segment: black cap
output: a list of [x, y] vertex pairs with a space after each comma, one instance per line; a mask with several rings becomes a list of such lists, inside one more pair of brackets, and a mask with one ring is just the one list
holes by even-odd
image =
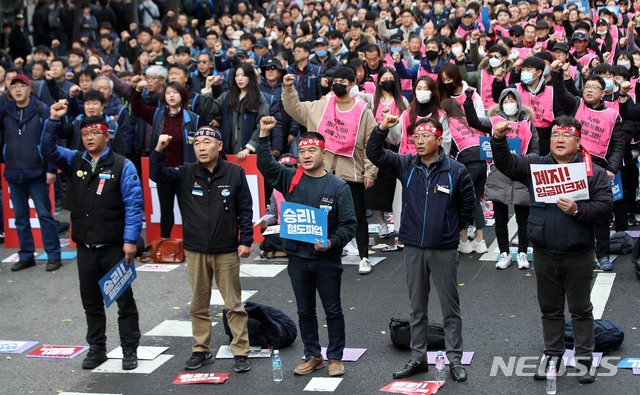
[[570, 48], [568, 44], [564, 42], [556, 42], [553, 47], [553, 51], [559, 50], [564, 52], [566, 53], [570, 53]]
[[466, 17], [468, 16], [473, 18], [474, 16], [474, 14], [473, 13], [469, 11], [465, 11], [462, 16], [462, 18]]
[[313, 41], [313, 45], [314, 47], [317, 45], [328, 45], [328, 41], [326, 38], [322, 37], [318, 37]]
[[247, 57], [247, 53], [242, 49], [237, 49], [236, 54], [236, 56], [242, 56], [246, 58]]
[[509, 32], [513, 32], [517, 33], [522, 36], [523, 34], [524, 36], [524, 28], [520, 25], [515, 25], [509, 28]]
[[394, 34], [389, 38], [389, 43], [398, 42], [402, 42], [404, 39], [403, 33], [399, 32]]
[[260, 38], [258, 39], [257, 39], [255, 44], [254, 47], [261, 47], [265, 48], [268, 47], [268, 40], [265, 38]]
[[535, 26], [536, 29], [549, 29], [549, 25], [546, 21], [542, 20], [541, 20], [537, 22]]
[[285, 69], [282, 65], [280, 61], [277, 59], [271, 58], [261, 66], [261, 69], [268, 69], [272, 67], [274, 67], [283, 72], [285, 71]]
[[572, 38], [574, 40], [584, 41], [588, 41], [588, 37], [587, 34], [581, 31], [578, 31], [573, 33]]

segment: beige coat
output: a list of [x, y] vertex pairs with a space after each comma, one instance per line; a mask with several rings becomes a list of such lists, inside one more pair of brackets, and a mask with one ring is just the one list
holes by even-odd
[[[346, 181], [363, 183], [365, 178], [376, 179], [378, 168], [367, 159], [365, 151], [366, 145], [374, 127], [377, 126], [371, 109], [367, 107], [360, 121], [355, 150], [353, 157], [337, 155], [327, 151], [324, 163], [325, 169]], [[297, 91], [292, 87], [282, 87], [282, 98], [285, 111], [295, 120], [306, 127], [308, 131], [317, 131], [319, 123], [327, 105], [327, 101], [324, 97], [319, 100], [310, 102], [300, 102]]]

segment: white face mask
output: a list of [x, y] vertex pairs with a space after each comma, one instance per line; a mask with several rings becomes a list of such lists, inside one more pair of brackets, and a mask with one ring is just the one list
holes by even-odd
[[277, 40], [278, 38], [278, 33], [274, 31], [273, 30], [270, 34], [270, 38], [273, 40]]
[[627, 61], [619, 61], [618, 60], [617, 65], [626, 68], [628, 70], [630, 70], [631, 63]]
[[349, 94], [349, 95], [352, 99], [353, 98], [357, 97], [360, 92], [358, 87], [359, 86], [355, 85], [350, 89]]
[[597, 30], [597, 34], [600, 35], [605, 35], [607, 34], [607, 30]]
[[427, 103], [430, 101], [431, 97], [431, 91], [419, 90], [421, 91], [416, 91], [416, 100], [420, 103], [422, 104]]
[[232, 40], [232, 46], [236, 48], [240, 48], [240, 40]]
[[518, 111], [518, 107], [517, 103], [505, 103], [507, 104], [503, 104], [503, 110], [507, 116], [511, 116], [515, 115]]
[[489, 65], [493, 68], [497, 68], [502, 65], [502, 61], [500, 59], [494, 58], [490, 58], [489, 61]]
[[478, 46], [478, 52], [482, 57], [486, 55], [486, 54], [485, 50], [483, 46]]
[[519, 58], [519, 54], [517, 50], [513, 50], [509, 55], [509, 59], [513, 61], [517, 60]]
[[549, 75], [550, 71], [550, 66], [546, 66], [545, 64], [545, 68], [543, 72], [543, 76], [545, 76]]
[[462, 53], [462, 47], [458, 46], [454, 47], [452, 47], [451, 50], [453, 56], [456, 57], [461, 53]]

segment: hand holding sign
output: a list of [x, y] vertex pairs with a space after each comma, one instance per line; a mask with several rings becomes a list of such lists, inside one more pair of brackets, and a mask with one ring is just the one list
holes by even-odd
[[331, 249], [332, 244], [330, 240], [327, 240], [327, 246], [323, 246], [320, 242], [321, 241], [317, 241], [314, 246], [315, 250], [322, 252], [326, 251], [330, 249]]
[[561, 197], [557, 199], [556, 203], [558, 207], [559, 208], [565, 213], [571, 215], [573, 215], [578, 209], [577, 203], [571, 199], [566, 197]]

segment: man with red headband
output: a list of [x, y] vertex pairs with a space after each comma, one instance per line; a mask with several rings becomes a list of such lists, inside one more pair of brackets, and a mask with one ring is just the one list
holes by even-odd
[[[61, 119], [67, 112], [66, 99], [51, 106], [51, 114], [45, 128], [43, 140], [43, 156], [67, 174], [68, 187], [65, 205], [71, 212], [73, 241], [77, 244], [78, 271], [81, 297], [87, 321], [87, 339], [90, 349], [82, 364], [83, 369], [94, 369], [107, 360], [106, 347], [106, 318], [103, 298], [98, 281], [124, 258], [127, 264], [133, 264], [136, 251], [136, 243], [140, 237], [143, 219], [143, 208], [142, 190], [135, 166], [125, 157], [114, 152], [108, 146], [110, 137], [106, 120], [101, 116], [84, 117], [81, 128], [84, 151], [71, 150], [57, 145], [57, 136], [62, 128]], [[139, 317], [131, 286], [117, 299], [118, 309], [118, 326], [123, 354], [122, 369], [129, 370], [137, 368], [137, 350], [140, 338]]]
[[437, 291], [443, 317], [447, 357], [450, 362], [450, 373], [454, 381], [466, 381], [466, 372], [461, 363], [463, 349], [462, 332], [462, 321], [457, 284], [457, 277], [459, 232], [471, 217], [476, 203], [474, 185], [464, 165], [446, 156], [442, 144], [442, 124], [433, 118], [425, 118], [418, 121], [410, 132], [417, 154], [400, 155], [383, 148], [389, 129], [399, 124], [399, 118], [388, 113], [380, 125], [375, 128], [366, 148], [368, 156], [377, 167], [389, 169], [402, 183], [403, 192], [402, 197], [403, 213], [402, 224], [398, 238], [405, 244], [404, 255], [406, 277], [410, 299], [411, 359], [399, 370], [392, 374], [395, 379], [406, 378], [428, 370], [427, 360], [428, 306], [431, 274]]
[[326, 171], [324, 167], [325, 147], [326, 141], [320, 133], [308, 132], [301, 135], [298, 146], [300, 165], [296, 170], [278, 164], [270, 153], [269, 132], [276, 126], [276, 119], [272, 117], [262, 117], [260, 125], [258, 152], [258, 167], [267, 182], [271, 183], [275, 189], [283, 194], [287, 202], [303, 204], [326, 210], [328, 214], [328, 244], [325, 248], [319, 243], [313, 244], [283, 239], [283, 246], [289, 258], [288, 270], [297, 304], [301, 338], [304, 344], [305, 361], [294, 369], [296, 375], [306, 375], [325, 366], [320, 347], [316, 311], [316, 290], [319, 295], [325, 311], [329, 342], [326, 355], [329, 361], [328, 372], [329, 376], [339, 376], [345, 373], [342, 357], [345, 344], [345, 325], [341, 302], [342, 249], [356, 233], [356, 219], [351, 192], [346, 182]]
[[365, 189], [371, 188], [374, 184], [378, 169], [370, 162], [365, 153], [365, 146], [376, 123], [372, 112], [362, 100], [352, 98], [350, 92], [353, 88], [357, 88], [355, 70], [345, 66], [338, 66], [335, 71], [332, 81], [332, 93], [319, 100], [310, 102], [300, 102], [298, 95], [293, 86], [297, 78], [293, 73], [284, 76], [282, 94], [284, 108], [291, 117], [310, 131], [315, 131], [323, 135], [326, 141], [326, 153], [324, 161], [324, 168], [347, 182], [351, 190], [357, 218], [356, 240], [360, 258], [359, 274], [367, 274], [371, 272], [372, 266], [368, 258], [368, 228], [364, 196]]
[[[531, 208], [528, 224], [529, 238], [534, 247], [533, 254], [537, 284], [537, 296], [541, 312], [545, 351], [534, 379], [544, 380], [549, 362], [553, 359], [559, 371], [565, 349], [564, 335], [565, 323], [564, 305], [567, 300], [572, 320], [575, 342], [576, 367], [579, 371], [578, 382], [583, 383], [594, 383], [596, 371], [592, 369], [592, 353], [594, 348], [592, 304], [590, 298], [593, 270], [594, 244], [597, 221], [601, 218], [608, 218], [612, 211], [612, 194], [609, 178], [603, 168], [591, 163], [591, 157], [581, 145], [582, 124], [573, 117], [562, 116], [554, 120], [551, 131], [550, 153], [542, 157], [535, 154], [520, 156], [511, 154], [505, 137], [511, 126], [506, 121], [495, 125], [491, 145], [495, 164], [498, 170], [511, 179], [527, 185], [531, 196]], [[558, 198], [555, 204], [535, 202], [530, 164], [563, 164], [585, 162], [590, 199], [577, 201], [564, 197]]]

